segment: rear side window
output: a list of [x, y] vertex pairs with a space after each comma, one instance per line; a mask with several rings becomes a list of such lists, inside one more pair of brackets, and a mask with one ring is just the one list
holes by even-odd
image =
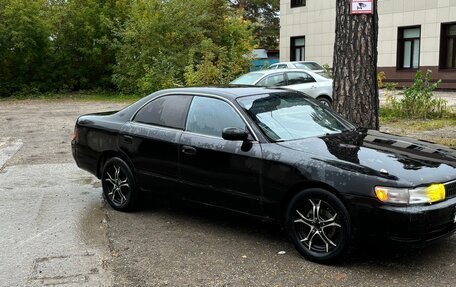
[[149, 103], [139, 110], [134, 119], [135, 122], [137, 122], [173, 128], [184, 129], [186, 113], [190, 104], [192, 97], [190, 96], [173, 95], [171, 96], [167, 96], [161, 97]]
[[304, 72], [289, 72], [291, 73], [287, 73], [288, 83], [288, 85], [292, 85], [306, 83], [315, 82], [315, 79], [311, 76], [308, 74]]
[[190, 107], [188, 115], [186, 130], [190, 132], [218, 137], [222, 137], [222, 132], [224, 128], [233, 127], [242, 129], [246, 129], [246, 125], [237, 112], [227, 103], [221, 100], [204, 97], [195, 97]]

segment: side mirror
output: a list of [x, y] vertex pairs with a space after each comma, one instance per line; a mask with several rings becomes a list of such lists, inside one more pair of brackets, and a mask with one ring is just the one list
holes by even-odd
[[222, 134], [222, 138], [226, 140], [235, 141], [244, 141], [248, 139], [249, 133], [244, 130], [242, 130], [238, 128], [233, 128], [229, 127], [231, 128], [224, 128]]

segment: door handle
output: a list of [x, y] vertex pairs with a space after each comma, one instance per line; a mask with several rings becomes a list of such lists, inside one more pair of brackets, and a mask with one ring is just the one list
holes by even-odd
[[127, 135], [123, 135], [123, 143], [130, 144], [134, 143], [133, 142], [133, 137]]
[[183, 146], [181, 150], [182, 152], [183, 153], [188, 155], [192, 155], [196, 154], [196, 149], [194, 147], [188, 146]]

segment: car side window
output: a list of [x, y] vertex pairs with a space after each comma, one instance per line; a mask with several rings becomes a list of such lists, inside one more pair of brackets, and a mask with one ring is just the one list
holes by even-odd
[[185, 120], [186, 113], [190, 104], [192, 98], [191, 96], [175, 95], [165, 96], [152, 101], [141, 108], [135, 116], [134, 121], [137, 122], [173, 128], [182, 129], [184, 128]]
[[285, 64], [279, 64], [278, 67], [279, 69], [286, 68], [287, 68], [287, 65]]
[[222, 132], [224, 128], [233, 127], [245, 130], [246, 128], [245, 123], [236, 111], [227, 103], [221, 100], [205, 97], [195, 97], [192, 102], [189, 110], [186, 127], [186, 131], [201, 134], [219, 137], [222, 137]]
[[257, 85], [269, 87], [270, 86], [280, 86], [285, 85], [285, 81], [284, 74], [282, 73], [278, 74], [276, 74], [269, 76], [264, 79], [261, 80]]
[[277, 64], [272, 64], [274, 65], [271, 65], [267, 68], [270, 69], [276, 69], [277, 68]]
[[298, 84], [315, 82], [315, 79], [307, 73], [303, 72], [289, 72], [288, 74], [287, 72], [288, 84], [289, 85], [293, 85]]

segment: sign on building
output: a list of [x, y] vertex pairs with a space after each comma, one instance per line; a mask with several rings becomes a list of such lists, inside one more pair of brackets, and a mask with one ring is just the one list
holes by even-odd
[[351, 14], [373, 14], [373, 0], [351, 0]]

